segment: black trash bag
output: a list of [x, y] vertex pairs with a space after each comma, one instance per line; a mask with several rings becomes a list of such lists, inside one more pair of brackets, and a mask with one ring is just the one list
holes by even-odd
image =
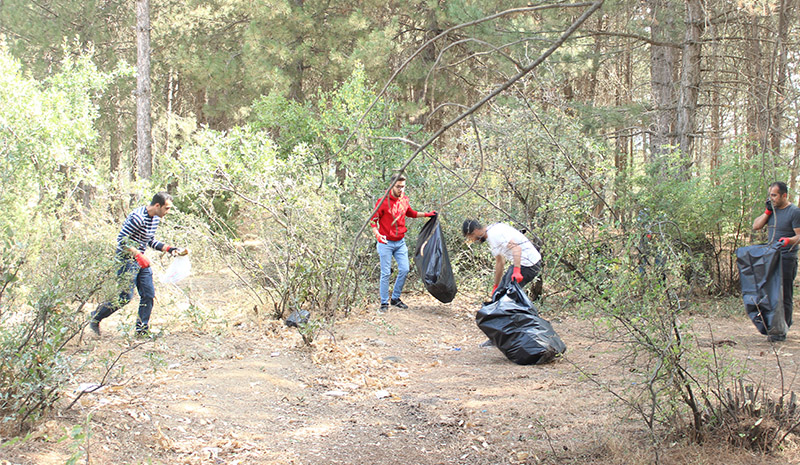
[[289, 316], [285, 321], [285, 325], [289, 327], [297, 327], [308, 322], [310, 316], [310, 312], [306, 310], [300, 309], [292, 312]]
[[414, 256], [414, 261], [418, 272], [428, 292], [444, 304], [452, 301], [457, 293], [457, 288], [437, 214], [424, 225], [417, 239], [417, 244]]
[[504, 288], [496, 291], [491, 302], [485, 303], [476, 316], [476, 321], [479, 327], [486, 335], [512, 362], [522, 365], [543, 364], [552, 361], [556, 356], [565, 352], [566, 346], [555, 332], [549, 322], [539, 316], [538, 312], [518, 283], [513, 281]]
[[738, 248], [736, 252], [743, 300], [746, 312], [760, 333], [772, 336], [785, 337], [788, 329], [785, 319], [783, 300], [783, 285], [781, 261], [781, 252], [776, 244], [769, 245], [761, 244]]

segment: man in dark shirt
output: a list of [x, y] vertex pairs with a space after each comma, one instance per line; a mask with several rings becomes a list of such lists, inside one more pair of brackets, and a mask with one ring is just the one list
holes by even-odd
[[782, 182], [774, 182], [769, 187], [769, 198], [766, 202], [766, 211], [755, 219], [753, 225], [753, 230], [761, 230], [764, 226], [768, 226], [768, 243], [777, 239], [781, 246], [781, 258], [783, 282], [783, 300], [786, 324], [790, 327], [792, 323], [793, 299], [793, 286], [797, 273], [798, 266], [797, 259], [798, 242], [800, 242], [800, 209], [789, 202], [787, 185]]
[[119, 295], [118, 300], [102, 303], [91, 315], [89, 327], [96, 335], [100, 335], [99, 323], [132, 300], [134, 286], [138, 291], [140, 299], [136, 329], [137, 336], [149, 336], [149, 319], [152, 311], [155, 294], [152, 272], [149, 259], [143, 254], [148, 246], [165, 253], [185, 255], [188, 251], [170, 246], [158, 241], [154, 237], [159, 221], [172, 209], [172, 196], [165, 192], [159, 192], [153, 198], [150, 205], [137, 208], [127, 217], [117, 238], [116, 258], [122, 263], [118, 271], [119, 276], [126, 274], [131, 276], [131, 282]]

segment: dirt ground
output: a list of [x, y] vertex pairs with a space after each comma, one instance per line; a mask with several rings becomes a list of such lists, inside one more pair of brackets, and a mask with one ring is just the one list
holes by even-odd
[[[101, 339], [87, 337], [73, 348], [76, 360], [93, 359], [70, 384], [58, 410], [35, 429], [29, 439], [0, 449], [0, 464], [62, 464], [66, 463], [115, 464], [563, 464], [654, 463], [643, 421], [630, 418], [612, 394], [598, 386], [591, 378], [615, 390], [624, 390], [630, 365], [620, 362], [616, 344], [598, 339], [591, 321], [541, 310], [569, 348], [565, 358], [544, 366], [518, 366], [508, 361], [497, 349], [478, 347], [485, 338], [473, 321], [481, 296], [461, 295], [447, 306], [422, 293], [411, 292], [404, 298], [411, 308], [379, 315], [370, 307], [339, 320], [333, 333], [322, 331], [312, 347], [305, 346], [297, 330], [255, 314], [251, 301], [231, 276], [216, 274], [190, 277], [179, 288], [161, 286], [152, 324], [160, 333], [154, 340], [123, 354], [110, 372], [106, 387], [78, 396], [79, 391], [101, 381], [109, 363], [138, 340], [127, 339], [135, 309], [130, 305], [104, 322]], [[694, 319], [700, 346], [710, 346], [712, 339], [730, 341], [720, 347], [720, 354], [748, 366], [752, 383], [762, 383], [779, 393], [781, 365], [785, 391], [794, 390], [800, 361], [800, 336], [793, 332], [778, 348], [779, 358], [744, 316]], [[660, 447], [659, 463], [800, 464], [800, 456], [793, 442], [775, 456], [734, 450], [718, 443], [695, 446], [676, 441]]]

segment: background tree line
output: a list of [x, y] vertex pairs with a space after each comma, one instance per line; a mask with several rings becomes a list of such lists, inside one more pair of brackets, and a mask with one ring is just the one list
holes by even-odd
[[[693, 293], [729, 294], [737, 290], [734, 249], [752, 240], [749, 225], [762, 206], [768, 182], [788, 179], [795, 201], [800, 134], [797, 76], [797, 2], [789, 0], [754, 2], [649, 0], [642, 2], [608, 0], [567, 38], [564, 31], [592, 4], [584, 2], [507, 5], [489, 1], [337, 2], [305, 0], [257, 2], [156, 0], [150, 3], [152, 59], [152, 177], [137, 178], [135, 82], [135, 1], [5, 1], [1, 4], [0, 145], [3, 182], [3, 254], [0, 306], [6, 354], [27, 353], [16, 340], [50, 356], [2, 357], [6, 397], [0, 407], [22, 423], [58, 394], [49, 375], [69, 372], [53, 355], [81, 329], [83, 306], [112, 289], [111, 241], [128, 209], [164, 185], [174, 193], [179, 212], [164, 233], [167, 240], [207, 251], [204, 261], [227, 264], [261, 307], [278, 318], [297, 308], [313, 308], [329, 320], [369, 301], [377, 278], [373, 243], [356, 236], [395, 169], [420, 152], [407, 169], [413, 204], [440, 210], [460, 289], [483, 289], [490, 263], [485, 250], [463, 246], [459, 227], [464, 217], [509, 221], [528, 231], [545, 256], [543, 302], [564, 302], [605, 315], [629, 329], [635, 315], [655, 359], [670, 353], [670, 366], [685, 369], [684, 347], [673, 325]], [[559, 44], [538, 66], [420, 151], [419, 144]], [[664, 381], [678, 398], [692, 383], [669, 372], [640, 386]], [[649, 273], [655, 255], [666, 260], [668, 270]]]

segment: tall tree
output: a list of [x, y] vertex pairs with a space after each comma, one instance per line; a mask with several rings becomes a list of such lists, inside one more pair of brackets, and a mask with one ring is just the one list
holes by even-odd
[[674, 7], [671, 0], [647, 0], [652, 15], [651, 34], [652, 43], [651, 48], [650, 66], [653, 114], [650, 137], [650, 155], [657, 158], [662, 154], [670, 150], [666, 147], [675, 144], [674, 133], [676, 121], [675, 100], [675, 74], [677, 58], [677, 49], [674, 45], [673, 36], [676, 33]]
[[149, 179], [152, 175], [152, 143], [150, 63], [151, 50], [150, 45], [150, 0], [136, 0], [137, 36], [137, 89], [136, 93], [137, 109], [136, 115], [137, 137], [137, 175], [143, 179]]
[[696, 129], [695, 122], [699, 91], [701, 80], [701, 36], [703, 32], [705, 21], [703, 6], [701, 0], [686, 0], [686, 27], [685, 36], [682, 48], [681, 73], [679, 90], [677, 120], [677, 139], [682, 158], [682, 164], [685, 171], [691, 163]]

